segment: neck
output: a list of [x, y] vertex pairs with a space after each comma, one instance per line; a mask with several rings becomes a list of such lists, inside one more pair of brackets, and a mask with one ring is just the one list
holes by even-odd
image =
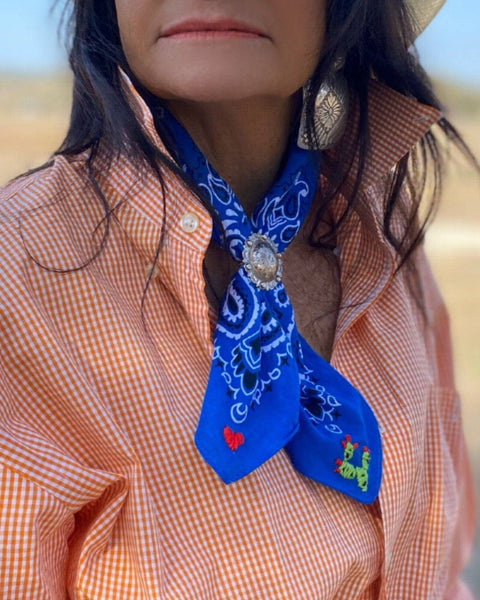
[[230, 186], [238, 198], [247, 214], [251, 214], [257, 202], [264, 197], [277, 177], [288, 142], [291, 125], [295, 109], [295, 99], [287, 98], [273, 101], [269, 98], [264, 100], [248, 100], [231, 103], [197, 103], [181, 101], [169, 101], [169, 108], [185, 127], [206, 158], [219, 174]]

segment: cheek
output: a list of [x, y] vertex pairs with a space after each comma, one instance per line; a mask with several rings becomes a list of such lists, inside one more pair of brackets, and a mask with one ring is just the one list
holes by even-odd
[[323, 47], [326, 25], [326, 0], [296, 0], [292, 11], [292, 0], [278, 0], [278, 14], [282, 16], [279, 22], [279, 37], [283, 42], [282, 47], [285, 64], [292, 75], [292, 78], [296, 76], [298, 83], [302, 85], [311, 76], [319, 61]]
[[140, 0], [116, 0], [115, 4], [116, 8], [118, 25], [122, 47], [127, 60], [131, 67], [139, 63], [146, 54], [148, 50], [149, 30], [149, 21], [145, 17], [151, 10], [148, 1]]

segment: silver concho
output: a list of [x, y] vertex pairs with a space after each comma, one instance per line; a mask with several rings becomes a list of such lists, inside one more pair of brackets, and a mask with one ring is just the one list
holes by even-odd
[[273, 289], [281, 279], [282, 275], [282, 261], [281, 256], [275, 243], [267, 235], [256, 233], [252, 233], [246, 241], [243, 251], [243, 264], [246, 271], [250, 278], [258, 288], [269, 290]]

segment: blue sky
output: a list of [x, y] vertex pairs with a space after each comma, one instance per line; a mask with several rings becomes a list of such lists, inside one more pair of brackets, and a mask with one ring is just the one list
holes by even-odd
[[[59, 69], [66, 64], [64, 53], [58, 42], [56, 29], [59, 18], [59, 9], [52, 15], [48, 14], [54, 0], [17, 0], [13, 2], [2, 1], [0, 13], [0, 71], [39, 73]], [[425, 66], [435, 75], [480, 87], [480, 0], [448, 0], [433, 23], [419, 39], [418, 47]]]

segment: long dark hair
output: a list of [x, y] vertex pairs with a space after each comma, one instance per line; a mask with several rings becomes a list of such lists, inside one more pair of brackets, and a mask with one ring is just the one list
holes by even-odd
[[[436, 108], [442, 108], [412, 46], [413, 30], [405, 0], [330, 0], [327, 10], [327, 34], [323, 55], [311, 79], [314, 93], [340, 54], [345, 57], [344, 69], [351, 98], [358, 107], [359, 119], [355, 147], [349, 161], [343, 158], [331, 171], [340, 175], [322, 191], [322, 205], [317, 218], [322, 219], [323, 211], [335, 197], [356, 155], [355, 183], [349, 197], [344, 217], [353, 207], [361, 187], [363, 169], [368, 151], [369, 125], [367, 98], [369, 83], [372, 77], [404, 95]], [[73, 100], [70, 124], [66, 137], [57, 154], [73, 155], [88, 149], [87, 172], [100, 198], [102, 193], [95, 184], [93, 167], [100, 143], [110, 149], [111, 155], [125, 153], [140, 167], [145, 166], [154, 170], [162, 182], [162, 168], [171, 168], [182, 176], [176, 167], [145, 135], [122, 91], [118, 66], [129, 72], [129, 68], [122, 50], [117, 22], [114, 0], [74, 0], [70, 20], [70, 63], [74, 76]], [[442, 146], [438, 138], [443, 134], [473, 160], [472, 156], [453, 126], [443, 117], [437, 126], [437, 133], [428, 132], [415, 148], [398, 163], [388, 178], [384, 208], [384, 233], [399, 255], [399, 267], [408, 262], [408, 258], [420, 242], [439, 196], [442, 178]], [[403, 215], [402, 234], [394, 235], [392, 224], [397, 215]], [[312, 100], [307, 108], [310, 134], [313, 138], [313, 93]], [[428, 195], [428, 207], [419, 218], [420, 202]], [[311, 244], [329, 245], [329, 235], [320, 240], [311, 238]], [[107, 223], [110, 216], [107, 199], [103, 198]], [[409, 200], [406, 204], [400, 190], [409, 189]], [[434, 185], [426, 186], [428, 172]], [[201, 201], [211, 210], [206, 201], [200, 196]], [[333, 234], [340, 223], [333, 225]]]

